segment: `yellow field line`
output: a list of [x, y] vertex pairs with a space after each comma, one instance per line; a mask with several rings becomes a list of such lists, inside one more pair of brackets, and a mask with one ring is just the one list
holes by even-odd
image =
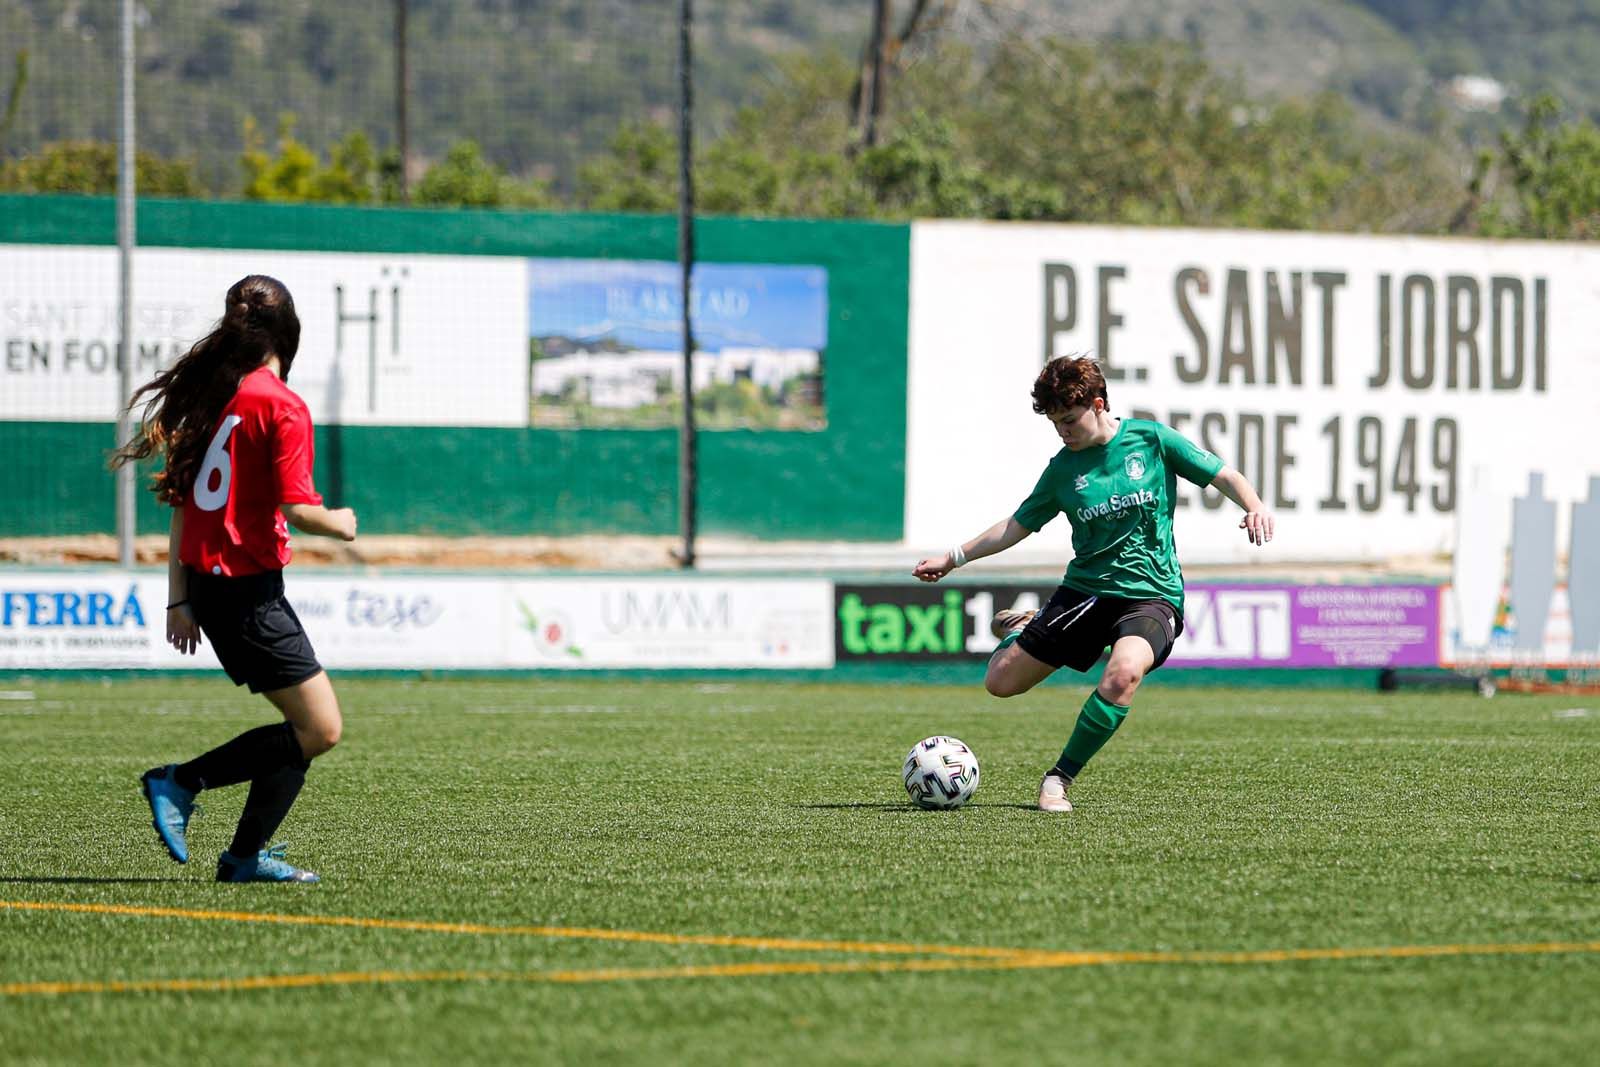
[[355, 917], [285, 914], [61, 902], [0, 901], [0, 909], [47, 911], [247, 923], [341, 927], [487, 936], [514, 936], [746, 948], [779, 951], [818, 951], [863, 954], [925, 955], [1004, 959], [1033, 954], [1039, 950], [986, 947], [754, 937], [731, 935], [701, 935], [629, 930], [543, 926], [510, 926]]
[[88, 993], [152, 992], [223, 992], [370, 984], [465, 982], [508, 982], [569, 984], [714, 977], [1018, 970], [1120, 964], [1242, 964], [1302, 961], [1478, 955], [1600, 953], [1600, 942], [1547, 942], [1543, 943], [1438, 945], [1217, 952], [1066, 952], [1023, 955], [1008, 959], [950, 959], [772, 962], [649, 968], [614, 968], [537, 972], [471, 971], [461, 970], [346, 972], [315, 974], [91, 982], [45, 982], [0, 984], [0, 996], [12, 997]]
[[95, 982], [46, 982], [0, 984], [0, 996], [55, 995], [76, 993], [229, 991], [296, 988], [331, 985], [448, 982], [512, 982], [569, 984], [710, 977], [741, 977], [810, 974], [1008, 969], [1028, 965], [1021, 961], [967, 961], [951, 959], [825, 962], [819, 961], [699, 965], [658, 968], [616, 968], [539, 972], [467, 971], [379, 971], [205, 979], [167, 979]]
[[305, 915], [70, 902], [0, 901], [0, 909], [63, 912], [208, 921], [361, 928], [485, 936], [514, 936], [746, 948], [773, 951], [820, 951], [861, 954], [941, 956], [965, 959], [987, 959], [1022, 965], [1020, 961], [1051, 967], [1117, 963], [1246, 963], [1499, 954], [1584, 953], [1600, 952], [1600, 941], [1491, 944], [1463, 944], [1268, 950], [1233, 952], [1062, 952], [1043, 949], [688, 934], [595, 928], [474, 924], [341, 916]]
[[1422, 945], [1241, 951], [1204, 951], [1157, 953], [1115, 953], [1116, 959], [1103, 962], [1138, 963], [1240, 964], [1328, 960], [1333, 961], [1368, 959], [1399, 959], [1486, 955], [1600, 954], [1600, 941], [1579, 942], [1497, 943]]

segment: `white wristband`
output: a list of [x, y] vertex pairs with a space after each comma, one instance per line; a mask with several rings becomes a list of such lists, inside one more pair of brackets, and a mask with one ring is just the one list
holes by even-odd
[[950, 550], [949, 554], [952, 560], [952, 564], [953, 568], [959, 568], [965, 565], [968, 561], [963, 545], [959, 544]]

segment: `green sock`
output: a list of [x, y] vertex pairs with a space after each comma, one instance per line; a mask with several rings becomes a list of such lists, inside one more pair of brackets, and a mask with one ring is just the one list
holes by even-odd
[[1086, 700], [1078, 718], [1073, 732], [1056, 765], [1068, 777], [1075, 777], [1084, 764], [1088, 762], [1113, 735], [1128, 713], [1129, 707], [1114, 704], [1104, 699], [1096, 689]]
[[1000, 640], [990, 658], [1016, 642], [1022, 632], [1021, 628], [1008, 633]]

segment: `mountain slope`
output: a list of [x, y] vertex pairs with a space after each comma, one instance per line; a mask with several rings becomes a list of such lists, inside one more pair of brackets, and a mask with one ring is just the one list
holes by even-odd
[[[1474, 115], [1452, 110], [1447, 81], [1457, 75], [1492, 75], [1519, 95], [1552, 88], [1578, 113], [1594, 115], [1600, 105], [1600, 0], [1491, 0], [1466, 6], [1449, 0], [1105, 0], [1093, 6], [1064, 0], [931, 0], [943, 33], [980, 43], [1013, 33], [1095, 40], [1166, 38], [1187, 41], [1258, 93], [1301, 95], [1331, 88], [1383, 121], [1480, 137], [1516, 113]], [[672, 120], [676, 104], [677, 1], [669, 0], [410, 0], [410, 140], [416, 160], [438, 159], [459, 138], [477, 139], [490, 159], [518, 175], [549, 178], [569, 188], [581, 161], [601, 149], [624, 118]], [[141, 145], [164, 155], [193, 156], [210, 187], [226, 194], [239, 186], [238, 158], [248, 120], [270, 141], [281, 114], [296, 115], [298, 136], [319, 151], [358, 129], [385, 147], [395, 142], [395, 4], [390, 0], [320, 4], [307, 0], [148, 0], [139, 8], [138, 127]], [[10, 128], [0, 133], [0, 153], [16, 156], [55, 139], [113, 137], [117, 126], [116, 5], [75, 0], [13, 0], [0, 8], [0, 92], [9, 86], [19, 52], [27, 50], [29, 75]], [[701, 0], [695, 5], [696, 97], [702, 136], [715, 134], [738, 107], [773, 89], [783, 58], [829, 51], [857, 55], [870, 31], [871, 0]], [[911, 10], [911, 0], [895, 0], [895, 25]]]

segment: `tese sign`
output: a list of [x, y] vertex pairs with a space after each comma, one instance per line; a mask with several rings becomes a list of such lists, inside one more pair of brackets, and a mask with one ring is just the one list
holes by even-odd
[[[18, 669], [171, 668], [210, 668], [219, 666], [208, 642], [202, 642], [195, 656], [182, 656], [166, 644], [164, 606], [167, 583], [163, 574], [32, 573], [0, 576], [0, 667]], [[478, 661], [480, 620], [498, 614], [499, 598], [484, 599], [485, 583], [405, 579], [353, 580], [312, 574], [290, 576], [288, 597], [306, 628], [321, 661], [331, 668], [376, 668], [494, 666], [494, 660]]]

